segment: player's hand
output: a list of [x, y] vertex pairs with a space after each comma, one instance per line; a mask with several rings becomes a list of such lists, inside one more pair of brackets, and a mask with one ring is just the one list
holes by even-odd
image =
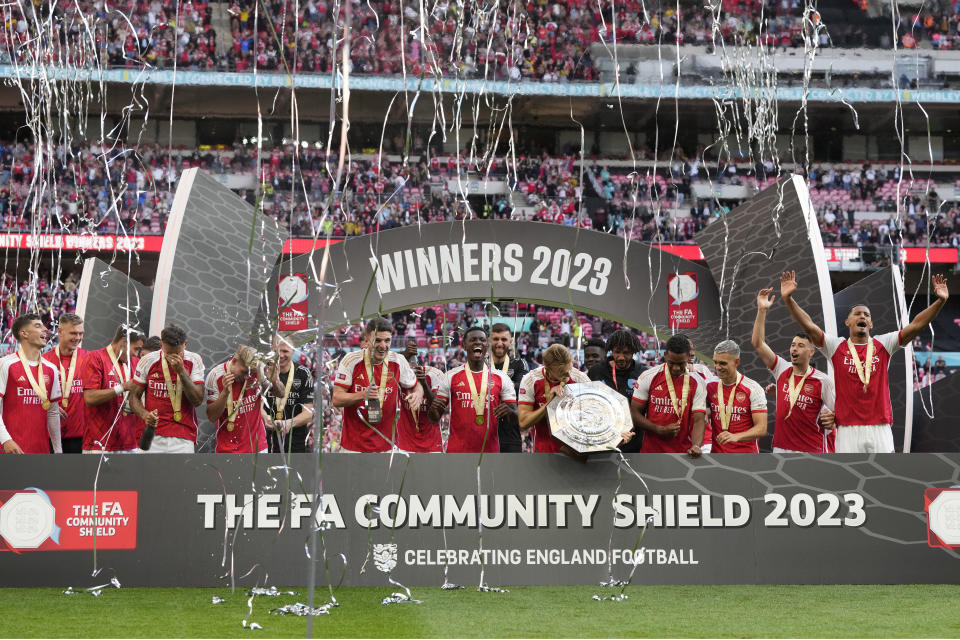
[[771, 308], [775, 299], [775, 295], [772, 293], [773, 289], [771, 288], [764, 288], [759, 291], [757, 297], [757, 306], [759, 310], [767, 310]]
[[124, 392], [128, 392], [132, 391], [136, 389], [137, 385], [132, 378], [126, 381], [121, 385], [124, 391]]
[[635, 435], [632, 430], [628, 430], [620, 432], [620, 434], [622, 439], [618, 446], [619, 447], [624, 445], [630, 442]]
[[4, 454], [24, 454], [24, 453], [20, 446], [12, 439], [6, 441], [3, 445], [2, 449]]
[[663, 437], [676, 437], [681, 429], [681, 426], [679, 422], [676, 422], [669, 425], [657, 425], [657, 429], [656, 433]]
[[145, 425], [149, 427], [155, 427], [158, 422], [158, 413], [157, 409], [147, 413], [143, 418]]
[[420, 409], [423, 402], [423, 393], [418, 386], [415, 390], [407, 393], [405, 399], [410, 410], [416, 415]]
[[169, 367], [173, 369], [177, 374], [185, 374], [185, 371], [183, 359], [179, 354], [167, 354], [165, 358]]
[[780, 278], [781, 292], [781, 297], [785, 299], [791, 297], [798, 287], [794, 271], [789, 271], [787, 272], [783, 272]]
[[559, 385], [555, 386], [552, 386], [547, 393], [545, 399], [546, 404], [548, 404], [556, 398], [562, 395], [564, 390], [564, 385]]
[[716, 436], [715, 440], [717, 443], [722, 445], [739, 441], [737, 435], [732, 433], [728, 431], [722, 431]]
[[493, 410], [493, 414], [497, 419], [502, 418], [511, 415], [515, 414], [514, 404], [509, 403], [501, 403]]
[[936, 274], [932, 279], [933, 290], [935, 295], [941, 300], [946, 301], [949, 297], [949, 293], [945, 277], [941, 274]]
[[433, 400], [431, 403], [430, 409], [442, 413], [444, 412], [447, 406], [447, 400], [438, 396], [434, 396]]
[[768, 395], [773, 395], [776, 389], [776, 383], [769, 383], [764, 389], [765, 393]]
[[374, 400], [378, 399], [378, 391], [376, 385], [372, 384], [367, 388], [364, 400]]
[[228, 371], [221, 379], [223, 388], [222, 393], [229, 391], [231, 386], [235, 379], [235, 375], [231, 372]]
[[826, 431], [832, 431], [835, 427], [835, 414], [828, 410], [824, 410], [819, 416], [819, 421], [825, 432]]
[[291, 431], [292, 427], [292, 420], [283, 419], [285, 420], [280, 420], [275, 423], [275, 427], [281, 434], [286, 435]]
[[696, 445], [692, 445], [687, 452], [690, 457], [695, 458], [699, 457], [703, 454], [700, 446]]
[[416, 378], [421, 384], [426, 385], [427, 383], [425, 370], [422, 365], [418, 365], [413, 368], [413, 370]]

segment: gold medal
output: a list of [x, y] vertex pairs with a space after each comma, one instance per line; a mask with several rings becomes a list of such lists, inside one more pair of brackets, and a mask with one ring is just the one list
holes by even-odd
[[673, 408], [678, 420], [682, 420], [686, 408], [690, 384], [690, 377], [689, 373], [685, 373], [683, 377], [683, 382], [682, 395], [678, 402], [675, 387], [674, 380], [670, 374], [668, 366], [664, 363], [663, 368], [666, 380], [666, 384], [670, 397]]
[[182, 389], [179, 383], [179, 375], [176, 384], [172, 380], [169, 367], [165, 357], [161, 352], [160, 359], [161, 367], [166, 387], [173, 411], [174, 420], [179, 423], [182, 418], [181, 408], [182, 406]]
[[63, 358], [60, 352], [58, 344], [55, 350], [58, 360], [58, 364], [60, 376], [62, 397], [62, 406], [67, 408], [75, 373], [77, 361], [79, 358], [78, 350], [75, 351], [71, 359], [71, 363], [68, 371], [63, 368]]
[[788, 395], [789, 409], [786, 418], [789, 418], [798, 399], [801, 390], [806, 379], [810, 376], [813, 371], [813, 367], [809, 367], [798, 383], [794, 384], [794, 375], [792, 370], [789, 379]]
[[64, 408], [68, 408], [69, 403], [68, 398], [64, 397], [61, 402], [61, 403]]
[[[294, 367], [291, 361], [290, 368], [287, 374], [287, 379], [285, 385], [283, 398], [275, 398], [276, 419], [277, 421], [284, 419], [284, 412], [287, 405], [294, 379]], [[372, 382], [372, 372], [369, 372], [370, 379]]]
[[718, 411], [722, 429], [724, 431], [728, 431], [732, 416], [733, 403], [736, 391], [743, 378], [743, 374], [740, 374], [738, 378], [735, 382], [725, 405], [723, 395], [723, 389], [724, 385], [722, 381], [718, 381], [717, 395], [718, 401]]
[[873, 366], [872, 364], [874, 352], [874, 345], [873, 338], [870, 338], [867, 346], [865, 362], [861, 363], [856, 347], [850, 338], [847, 340], [848, 348], [850, 352], [856, 372], [860, 380], [863, 384], [863, 391], [867, 394]]
[[485, 362], [481, 374], [482, 376], [481, 387], [478, 393], [472, 370], [467, 366], [464, 367], [464, 372], [466, 376], [471, 394], [473, 406], [476, 414], [475, 423], [479, 426], [484, 425], [484, 416], [489, 379], [489, 370]]
[[22, 349], [18, 349], [18, 356], [25, 373], [26, 378], [39, 400], [44, 410], [48, 410], [51, 405], [48, 399], [47, 389], [44, 387], [45, 379], [43, 372], [42, 358], [38, 363], [38, 375], [39, 381], [34, 376], [23, 352]]
[[227, 420], [227, 431], [233, 431], [235, 427], [235, 421], [240, 409], [242, 405], [242, 400], [246, 390], [250, 378], [248, 376], [245, 380], [241, 388], [237, 402], [233, 400], [233, 386], [232, 382], [228, 388], [224, 388], [222, 392], [227, 394], [226, 408], [228, 417]]

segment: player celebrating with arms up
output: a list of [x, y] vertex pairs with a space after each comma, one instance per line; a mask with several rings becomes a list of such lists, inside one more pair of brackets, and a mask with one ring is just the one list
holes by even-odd
[[776, 418], [773, 441], [773, 453], [807, 452], [812, 453], [835, 453], [835, 437], [833, 407], [835, 397], [833, 383], [829, 376], [813, 367], [810, 363], [815, 350], [812, 340], [804, 332], [794, 337], [790, 347], [790, 362], [775, 354], [765, 341], [765, 327], [766, 315], [773, 303], [772, 287], [759, 291], [757, 298], [757, 312], [752, 338], [752, 344], [763, 362], [772, 372], [776, 380]]
[[870, 310], [866, 305], [856, 305], [851, 308], [845, 321], [850, 334], [847, 339], [827, 337], [792, 297], [798, 287], [795, 272], [784, 272], [781, 277], [781, 295], [792, 316], [832, 362], [836, 396], [836, 424], [838, 428], [836, 446], [838, 453], [883, 453], [894, 452], [892, 429], [892, 410], [889, 391], [888, 368], [893, 354], [916, 337], [937, 315], [945, 304], [949, 296], [946, 280], [942, 275], [933, 275], [932, 284], [937, 300], [921, 312], [903, 329], [873, 337], [870, 333], [873, 326]]
[[516, 394], [511, 380], [502, 371], [488, 366], [485, 360], [488, 348], [486, 330], [478, 325], [466, 330], [463, 339], [463, 344], [467, 354], [467, 364], [448, 371], [438, 390], [430, 409], [429, 419], [437, 423], [451, 400], [450, 430], [447, 449], [447, 453], [499, 453], [498, 420], [505, 416], [516, 413]]

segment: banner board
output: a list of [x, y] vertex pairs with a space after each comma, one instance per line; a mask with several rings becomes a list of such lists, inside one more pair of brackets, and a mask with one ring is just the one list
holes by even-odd
[[[625, 458], [637, 475], [611, 455], [599, 454], [582, 463], [562, 455], [492, 454], [479, 459], [469, 454], [365, 455], [325, 454], [322, 463], [324, 496], [317, 517], [327, 564], [317, 557], [317, 583], [387, 586], [389, 577], [407, 586], [443, 584], [445, 578], [466, 586], [478, 584], [481, 568], [489, 585], [597, 584], [611, 576], [624, 580], [637, 562], [634, 584], [960, 583], [959, 454], [816, 455], [708, 455], [695, 460], [680, 455], [632, 454]], [[0, 547], [0, 587], [75, 585], [90, 576], [92, 552], [55, 542], [37, 522], [47, 516], [58, 526], [134, 527], [133, 548], [111, 548], [105, 535], [97, 538], [97, 565], [112, 569], [124, 586], [219, 586], [231, 570], [238, 584], [306, 584], [311, 562], [307, 556], [316, 460], [308, 454], [294, 454], [287, 463], [279, 455], [164, 455], [110, 456], [100, 468], [96, 511], [89, 506], [100, 459], [94, 456], [5, 456], [0, 471], [0, 523], [5, 541]], [[9, 525], [4, 519], [12, 500], [20, 525]], [[84, 494], [62, 505], [57, 496], [65, 490]], [[40, 491], [50, 496], [53, 514], [36, 497]], [[17, 503], [31, 499], [33, 512]]]

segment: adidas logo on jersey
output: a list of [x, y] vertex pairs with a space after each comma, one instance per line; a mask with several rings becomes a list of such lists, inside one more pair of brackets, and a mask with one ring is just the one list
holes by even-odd
[[465, 387], [466, 385], [466, 383], [462, 381], [460, 381], [457, 385], [457, 387]]
[[18, 379], [18, 382], [24, 382], [26, 381], [25, 377], [21, 375]]

